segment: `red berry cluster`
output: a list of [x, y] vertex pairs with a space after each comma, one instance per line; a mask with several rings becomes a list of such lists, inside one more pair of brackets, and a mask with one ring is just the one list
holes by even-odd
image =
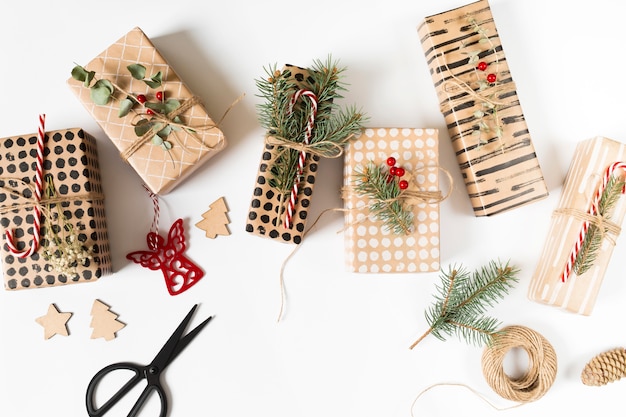
[[[486, 79], [489, 83], [493, 83], [492, 84], [496, 82], [497, 78], [496, 74], [492, 73], [491, 73], [487, 75]], [[476, 68], [481, 71], [486, 71], [488, 65], [486, 62], [482, 61], [478, 63]]]
[[[396, 160], [393, 156], [386, 159], [386, 163], [389, 167], [389, 174], [387, 178], [388, 183], [392, 181], [396, 177], [400, 178], [405, 175], [405, 169], [401, 167], [396, 167]], [[398, 187], [402, 190], [407, 189], [409, 185], [407, 180], [400, 180], [398, 183]]]
[[[137, 101], [142, 104], [146, 103], [147, 102], [147, 98], [144, 94], [140, 94], [136, 96]], [[164, 92], [162, 91], [157, 91], [155, 95], [155, 97], [157, 100], [162, 102], [164, 98]], [[152, 109], [148, 108], [145, 112], [149, 115], [154, 115], [154, 111]]]

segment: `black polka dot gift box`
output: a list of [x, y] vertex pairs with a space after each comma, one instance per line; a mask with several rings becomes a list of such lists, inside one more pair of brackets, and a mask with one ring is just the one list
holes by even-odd
[[[49, 287], [82, 282], [91, 282], [111, 272], [111, 263], [105, 215], [104, 200], [99, 171], [96, 143], [94, 138], [79, 128], [46, 132], [42, 135], [30, 134], [0, 139], [0, 227], [2, 234], [1, 258], [5, 289], [12, 290]], [[39, 136], [44, 140], [38, 145]]]
[[510, 72], [488, 1], [481, 0], [455, 9], [427, 17], [418, 27], [418, 33], [448, 130], [475, 216], [488, 216], [507, 211], [546, 198], [548, 192]]
[[199, 97], [194, 95], [141, 29], [136, 27], [113, 44], [84, 66], [77, 65], [72, 70], [72, 77], [68, 79], [68, 84], [73, 92], [119, 150], [121, 158], [130, 164], [153, 193], [163, 195], [170, 191], [200, 166], [225, 148], [227, 142], [222, 132], [208, 114]]

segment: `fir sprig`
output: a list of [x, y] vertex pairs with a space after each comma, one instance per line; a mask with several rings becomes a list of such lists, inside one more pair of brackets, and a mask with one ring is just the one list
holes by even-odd
[[[346, 69], [338, 67], [336, 62], [329, 57], [325, 62], [316, 59], [311, 68], [307, 68], [308, 76], [300, 82], [301, 86], [312, 91], [317, 96], [317, 112], [315, 123], [309, 143], [322, 156], [340, 156], [343, 145], [361, 130], [365, 117], [356, 107], [341, 109], [336, 100], [343, 98], [341, 92], [347, 90], [341, 76]], [[309, 100], [299, 101], [290, 114], [289, 105], [293, 94], [301, 87], [296, 84], [289, 66], [280, 72], [275, 65], [265, 68], [266, 77], [257, 80], [258, 96], [264, 100], [257, 106], [259, 123], [267, 130], [267, 135], [300, 144], [304, 139], [311, 107]], [[286, 195], [291, 191], [297, 171], [298, 150], [286, 148], [279, 153], [270, 170], [271, 176], [270, 185]]]
[[[602, 230], [595, 223], [590, 223], [586, 234], [579, 251], [576, 256], [573, 267], [574, 272], [578, 275], [581, 275], [588, 271], [594, 264], [602, 244], [603, 238], [608, 230], [604, 225]], [[619, 199], [626, 184], [626, 181], [623, 177], [611, 176], [608, 180], [599, 200], [597, 210], [599, 216], [606, 220], [610, 220], [610, 215], [612, 210]]]
[[389, 181], [390, 175], [388, 169], [383, 165], [378, 165], [370, 161], [365, 167], [359, 166], [355, 167], [354, 180], [354, 190], [359, 195], [368, 197], [370, 200], [369, 209], [376, 219], [382, 222], [384, 227], [396, 234], [409, 234], [413, 229], [413, 212], [407, 208], [400, 197], [401, 191], [398, 185], [398, 182], [393, 179]]
[[464, 267], [451, 267], [448, 272], [441, 274], [441, 285], [437, 287], [437, 292], [433, 305], [425, 311], [425, 316], [430, 328], [417, 340], [410, 346], [411, 350], [428, 335], [432, 334], [440, 340], [445, 341], [447, 336], [455, 335], [469, 343], [478, 346], [491, 343], [492, 338], [496, 333], [501, 324], [497, 319], [483, 315], [488, 308], [492, 307], [505, 296], [518, 280], [516, 274], [520, 271], [507, 263], [503, 265], [499, 262], [491, 261], [488, 265], [484, 266], [470, 274]]

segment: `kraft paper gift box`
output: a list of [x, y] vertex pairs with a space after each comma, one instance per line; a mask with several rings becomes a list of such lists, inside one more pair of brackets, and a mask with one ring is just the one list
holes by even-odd
[[[530, 283], [528, 295], [531, 300], [559, 307], [578, 314], [587, 315], [591, 314], [601, 287], [626, 210], [626, 197], [620, 195], [613, 208], [604, 213], [592, 208], [599, 205], [593, 203], [603, 188], [603, 181], [609, 177], [624, 178], [624, 166], [613, 169], [615, 163], [626, 161], [626, 145], [604, 137], [596, 137], [579, 143], [577, 146], [564, 183], [558, 206], [553, 214], [542, 253]], [[595, 233], [600, 239], [596, 257], [587, 271], [577, 275], [576, 270], [571, 267], [575, 258], [574, 248], [580, 240], [581, 232], [587, 219], [590, 223], [585, 234], [589, 238], [594, 233], [591, 229], [595, 223], [597, 228]], [[594, 218], [590, 210], [596, 214], [603, 214], [603, 218]], [[617, 192], [621, 195], [622, 189]]]
[[418, 33], [437, 94], [439, 103], [475, 215], [488, 216], [509, 210], [545, 198], [548, 193], [540, 167], [497, 30], [489, 4], [486, 0], [482, 0], [448, 11], [427, 17], [418, 27]]
[[[306, 158], [300, 184], [300, 188], [296, 204], [294, 208], [291, 227], [287, 228], [283, 225], [289, 194], [284, 194], [272, 185], [272, 177], [271, 170], [282, 152], [292, 151], [280, 145], [271, 144], [272, 136], [267, 136], [257, 174], [255, 186], [246, 224], [246, 231], [255, 235], [269, 238], [286, 243], [301, 243], [305, 228], [320, 159], [319, 155], [309, 154]], [[291, 65], [286, 65], [283, 71], [287, 70], [291, 72], [291, 79], [298, 88], [307, 88], [309, 74], [307, 69]]]
[[372, 202], [368, 196], [359, 194], [355, 189], [355, 174], [368, 168], [368, 164], [384, 165], [388, 157], [394, 157], [398, 166], [404, 168], [407, 174], [401, 178], [407, 178], [411, 190], [431, 192], [433, 196], [439, 195], [438, 140], [438, 130], [432, 129], [368, 128], [354, 141], [347, 146], [344, 161], [344, 191], [346, 264], [349, 271], [367, 273], [431, 272], [440, 270], [439, 255], [439, 203], [428, 198], [413, 205], [410, 209], [413, 213], [412, 230], [408, 233], [395, 233], [384, 225], [369, 209]]
[[[93, 137], [80, 128], [46, 132], [43, 168], [44, 184], [52, 183], [55, 194], [43, 192], [41, 203], [41, 240], [39, 248], [30, 257], [22, 258], [10, 253], [5, 232], [9, 230], [13, 231], [15, 245], [19, 251], [29, 247], [32, 240], [34, 216], [33, 189], [36, 174], [37, 134], [8, 137], [0, 140], [0, 227], [2, 234], [1, 255], [5, 289], [12, 290], [58, 286], [71, 283], [92, 282], [111, 272], [111, 262], [105, 215], [104, 199], [100, 178], [96, 143]], [[68, 226], [82, 248], [90, 251], [91, 258], [77, 264], [71, 274], [60, 273], [55, 267], [54, 260], [46, 261], [45, 250], [55, 251], [58, 247], [46, 238], [46, 229], [56, 231], [59, 236], [67, 237]], [[56, 251], [54, 259], [60, 259]]]
[[[134, 28], [91, 61], [84, 68], [95, 73], [94, 81], [98, 79], [106, 79], [120, 88], [115, 90], [114, 99], [105, 105], [95, 105], [90, 96], [90, 88], [85, 87], [81, 81], [71, 78], [67, 82], [74, 93], [119, 150], [120, 156], [130, 164], [154, 194], [166, 194], [205, 162], [224, 148], [227, 142], [224, 136], [208, 114], [200, 101], [185, 84], [140, 28]], [[164, 96], [160, 102], [165, 103], [169, 100], [178, 100], [181, 110], [161, 110], [162, 116], [148, 114], [148, 109], [137, 102], [126, 116], [118, 117], [119, 104], [129, 93], [136, 97], [143, 93], [147, 100], [146, 105], [159, 102], [156, 98], [156, 91], [162, 91]], [[127, 66], [141, 63], [146, 69], [145, 77], [149, 83], [151, 77], [160, 72], [162, 77], [162, 85], [154, 90], [143, 81], [133, 77]], [[142, 131], [136, 132], [135, 126], [150, 121], [164, 128], [172, 128], [167, 136], [163, 130], [163, 142], [156, 134], [157, 128], [147, 135]]]

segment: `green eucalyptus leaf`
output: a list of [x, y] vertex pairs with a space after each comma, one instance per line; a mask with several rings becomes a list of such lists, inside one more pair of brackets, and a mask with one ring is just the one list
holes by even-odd
[[122, 100], [118, 111], [118, 117], [123, 117], [127, 115], [130, 111], [134, 105], [134, 101], [128, 98]]
[[151, 88], [157, 88], [161, 86], [162, 82], [162, 74], [160, 70], [159, 72], [158, 72], [152, 76], [150, 80], [144, 80], [145, 83]]
[[165, 127], [157, 132], [157, 135], [161, 137], [161, 138], [165, 138], [171, 133], [172, 129], [170, 125], [166, 125]]
[[168, 114], [180, 107], [181, 103], [178, 100], [174, 99], [169, 99], [165, 102], [164, 109], [166, 114]]
[[88, 72], [82, 66], [78, 65], [77, 65], [72, 69], [71, 74], [72, 78], [78, 81], [84, 82], [86, 80]]
[[134, 130], [136, 135], [140, 137], [144, 135], [152, 129], [154, 123], [147, 119], [142, 119], [135, 125]]
[[143, 80], [145, 77], [146, 69], [143, 65], [139, 64], [132, 64], [127, 66], [127, 68], [131, 74], [132, 77], [138, 80]]
[[113, 85], [107, 80], [99, 80], [90, 88], [90, 96], [93, 102], [98, 105], [106, 105], [109, 101], [114, 91]]
[[95, 72], [93, 71], [89, 71], [86, 76], [86, 78], [84, 82], [84, 87], [90, 87], [88, 86], [92, 83], [91, 82], [95, 76]]
[[163, 139], [157, 135], [155, 135], [152, 139], [152, 143], [159, 146], [163, 144]]
[[162, 114], [165, 109], [165, 104], [161, 102], [147, 102], [143, 105], [148, 108], [158, 112]]
[[172, 147], [172, 146], [171, 142], [167, 141], [163, 141], [163, 144], [162, 142], [161, 146], [164, 150], [169, 151]]

